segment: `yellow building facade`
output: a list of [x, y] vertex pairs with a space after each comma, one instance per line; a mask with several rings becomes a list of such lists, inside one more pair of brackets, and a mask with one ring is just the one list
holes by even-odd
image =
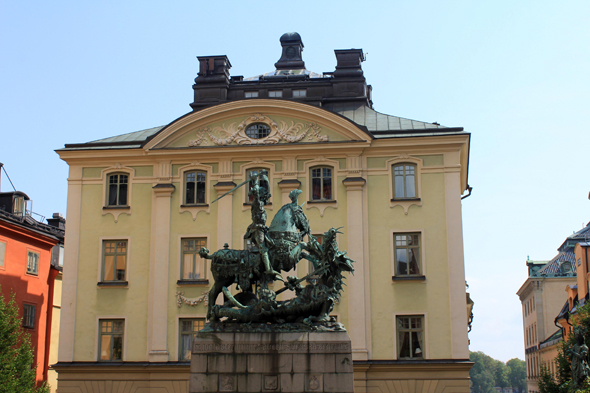
[[[336, 51], [337, 72], [314, 76], [300, 65], [303, 45], [298, 35], [282, 36], [283, 55], [274, 74], [251, 80], [229, 77], [229, 62], [225, 56], [199, 58], [201, 67], [196, 81], [193, 111], [165, 126], [83, 144], [68, 145], [57, 152], [69, 165], [68, 207], [58, 365], [58, 393], [135, 391], [148, 392], [188, 392], [189, 364], [186, 351], [192, 334], [203, 324], [206, 314], [206, 293], [212, 284], [208, 262], [199, 258], [194, 251], [203, 245], [211, 250], [248, 247], [243, 238], [251, 217], [246, 185], [214, 203], [214, 199], [246, 180], [253, 171], [267, 170], [272, 198], [266, 207], [269, 223], [295, 187], [303, 191], [299, 198], [314, 234], [320, 235], [332, 227], [342, 227], [338, 245], [355, 260], [355, 274], [349, 276], [343, 296], [332, 315], [346, 326], [352, 341], [356, 392], [469, 392], [469, 363], [461, 207], [461, 197], [467, 186], [470, 135], [459, 128], [448, 128], [374, 112], [361, 68], [362, 50]], [[292, 273], [302, 278], [309, 273], [309, 264], [303, 260]]]

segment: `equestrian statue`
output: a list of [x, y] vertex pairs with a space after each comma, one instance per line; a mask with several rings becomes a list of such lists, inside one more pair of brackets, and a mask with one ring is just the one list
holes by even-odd
[[[340, 297], [343, 288], [344, 272], [354, 272], [352, 260], [343, 252], [338, 250], [336, 235], [341, 232], [333, 228], [325, 233], [321, 244], [311, 233], [308, 220], [298, 202], [299, 189], [292, 190], [289, 195], [291, 202], [282, 206], [273, 219], [269, 228], [266, 224], [267, 217], [265, 206], [272, 195], [263, 183], [269, 184], [267, 172], [261, 171], [219, 197], [214, 202], [248, 183], [250, 187], [252, 223], [248, 227], [244, 238], [250, 240], [251, 248], [246, 250], [229, 249], [226, 243], [223, 249], [210, 254], [208, 249], [202, 248], [199, 252], [200, 256], [211, 260], [211, 268], [214, 284], [208, 294], [208, 307], [207, 318], [213, 322], [225, 318], [224, 322], [259, 323], [302, 323], [310, 326], [331, 321], [329, 314]], [[291, 276], [284, 279], [280, 273], [292, 270], [301, 259], [309, 260], [313, 266], [313, 272], [302, 278]], [[277, 295], [290, 289], [296, 293], [294, 298], [282, 301], [277, 300]], [[275, 291], [268, 286], [275, 281], [283, 283], [283, 287]], [[215, 300], [223, 292], [225, 301], [224, 305], [215, 305]], [[234, 283], [239, 292], [233, 296], [229, 289]], [[303, 241], [306, 235], [309, 240]]]

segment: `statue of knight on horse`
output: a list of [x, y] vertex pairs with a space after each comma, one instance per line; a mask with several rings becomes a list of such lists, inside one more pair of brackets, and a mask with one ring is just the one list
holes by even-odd
[[[337, 301], [342, 290], [343, 271], [353, 272], [352, 260], [346, 256], [346, 252], [339, 252], [336, 240], [337, 229], [332, 229], [325, 234], [328, 241], [323, 247], [310, 232], [309, 222], [298, 202], [299, 189], [292, 190], [289, 195], [291, 202], [282, 206], [273, 219], [270, 226], [266, 226], [267, 216], [265, 206], [272, 195], [263, 183], [269, 184], [267, 172], [261, 171], [219, 197], [214, 202], [249, 182], [250, 188], [248, 195], [252, 197], [252, 222], [248, 227], [244, 238], [250, 240], [253, 247], [248, 250], [233, 250], [226, 246], [211, 255], [206, 247], [198, 251], [201, 257], [212, 260], [211, 267], [214, 283], [208, 295], [208, 309], [207, 318], [211, 321], [216, 321], [223, 317], [240, 322], [304, 322], [309, 324], [320, 321], [326, 321], [335, 301]], [[281, 275], [281, 271], [291, 271], [301, 259], [308, 259], [314, 266], [313, 276], [320, 279], [310, 280], [306, 288], [301, 285], [310, 275], [300, 279], [291, 275], [286, 281]], [[296, 291], [297, 297], [285, 301], [276, 301], [276, 295], [288, 289]], [[269, 289], [269, 284], [275, 281], [282, 281], [285, 287], [276, 291]], [[215, 305], [215, 300], [223, 291], [226, 301], [224, 305]], [[228, 289], [233, 283], [241, 291], [234, 296]], [[308, 242], [302, 241], [307, 234]]]

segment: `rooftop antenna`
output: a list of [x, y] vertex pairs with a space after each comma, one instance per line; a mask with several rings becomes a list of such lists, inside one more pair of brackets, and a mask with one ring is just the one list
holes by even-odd
[[[2, 168], [2, 169], [6, 175], [6, 176], [8, 179], [14, 190], [15, 192], [16, 190], [16, 189], [4, 167], [4, 164], [2, 163], [0, 163], [0, 168]], [[1, 178], [1, 174], [0, 172], [0, 176]]]

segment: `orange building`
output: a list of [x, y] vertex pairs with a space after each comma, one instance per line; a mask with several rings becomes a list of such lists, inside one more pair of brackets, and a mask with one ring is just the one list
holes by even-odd
[[9, 299], [14, 294], [22, 319], [22, 326], [30, 335], [34, 350], [34, 364], [37, 364], [37, 382], [46, 381], [48, 377], [53, 308], [54, 286], [57, 277], [61, 277], [60, 255], [62, 255], [65, 221], [60, 215], [56, 215], [45, 224], [34, 219], [29, 209], [30, 199], [26, 194], [17, 191], [0, 193], [0, 288], [5, 299]]

